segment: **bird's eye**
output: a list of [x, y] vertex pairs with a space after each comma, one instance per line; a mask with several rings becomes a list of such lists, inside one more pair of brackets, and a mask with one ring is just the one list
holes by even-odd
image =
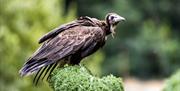
[[113, 20], [114, 18], [114, 16], [111, 16], [110, 19]]

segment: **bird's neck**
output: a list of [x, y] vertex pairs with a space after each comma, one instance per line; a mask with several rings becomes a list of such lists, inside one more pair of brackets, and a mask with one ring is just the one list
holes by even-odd
[[108, 35], [112, 33], [112, 30], [114, 30], [113, 26], [107, 23], [106, 24], [105, 29], [104, 29], [106, 33], [106, 35]]

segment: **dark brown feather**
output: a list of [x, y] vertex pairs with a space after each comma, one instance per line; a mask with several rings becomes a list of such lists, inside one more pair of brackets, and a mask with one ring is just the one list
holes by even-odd
[[[53, 38], [63, 31], [76, 26], [98, 26], [95, 24], [98, 24], [100, 21], [94, 18], [92, 18], [85, 16], [86, 17], [81, 17], [77, 20], [71, 22], [60, 26], [56, 28], [50, 32], [46, 34], [42, 37], [39, 39], [39, 43], [41, 43], [51, 38]], [[97, 21], [98, 23], [96, 23]]]

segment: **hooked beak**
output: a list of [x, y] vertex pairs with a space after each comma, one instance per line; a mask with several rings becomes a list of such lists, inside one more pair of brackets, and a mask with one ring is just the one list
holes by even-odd
[[126, 19], [124, 17], [120, 16], [119, 16], [115, 18], [116, 20], [115, 21], [117, 22], [126, 21]]

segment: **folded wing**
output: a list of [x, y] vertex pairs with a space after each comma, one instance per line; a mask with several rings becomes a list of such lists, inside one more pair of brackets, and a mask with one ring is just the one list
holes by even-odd
[[[91, 44], [98, 44], [95, 42], [99, 42], [102, 37], [102, 29], [98, 27], [80, 26], [75, 26], [77, 27], [70, 28], [67, 30], [60, 33], [55, 37], [44, 42], [44, 43], [28, 60], [20, 71], [21, 76], [23, 76], [31, 74], [37, 72], [38, 77], [38, 81], [43, 72], [45, 71], [49, 71], [51, 72], [60, 61], [61, 63], [61, 60], [67, 57], [76, 53], [76, 52], [80, 52], [81, 49], [87, 49], [87, 51]], [[49, 72], [45, 72], [44, 77], [47, 73]]]

